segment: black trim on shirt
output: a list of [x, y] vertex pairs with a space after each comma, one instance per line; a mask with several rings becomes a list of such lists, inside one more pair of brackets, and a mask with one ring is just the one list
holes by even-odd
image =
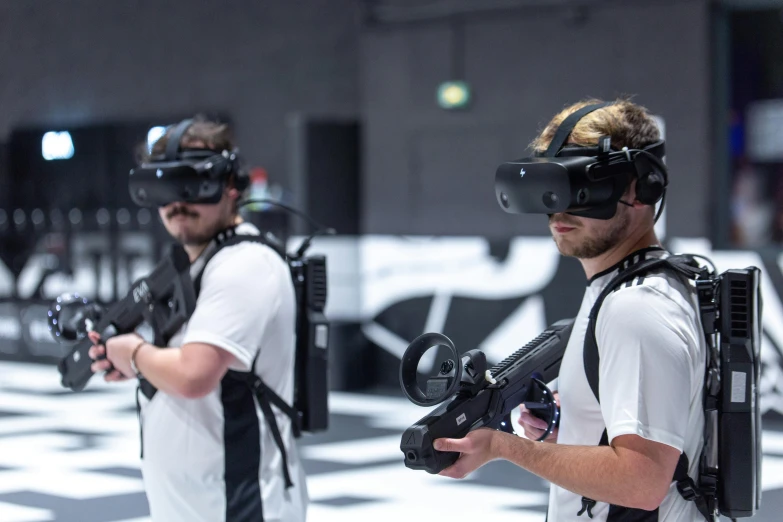
[[259, 472], [261, 465], [261, 435], [254, 397], [246, 383], [239, 380], [224, 377], [221, 382], [221, 400], [224, 411], [224, 443], [226, 507], [225, 518], [226, 522], [256, 522], [263, 521], [263, 509], [261, 491], [259, 481]]
[[648, 511], [634, 508], [630, 508], [614, 505], [610, 505], [607, 517], [606, 522], [659, 522], [659, 507], [652, 511]]
[[[588, 287], [596, 280], [622, 267], [624, 269], [645, 259], [647, 253], [654, 251], [665, 251], [664, 247], [656, 246], [650, 246], [634, 251], [610, 267], [596, 274], [589, 279], [587, 283]], [[634, 259], [634, 256], [639, 256], [639, 259]], [[624, 266], [626, 264], [629, 266]]]

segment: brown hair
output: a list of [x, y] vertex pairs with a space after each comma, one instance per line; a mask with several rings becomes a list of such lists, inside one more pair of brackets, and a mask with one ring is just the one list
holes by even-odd
[[[197, 148], [206, 148], [221, 152], [225, 150], [232, 151], [235, 147], [234, 138], [230, 128], [227, 124], [210, 120], [200, 114], [193, 118], [193, 122], [184, 133], [180, 141], [180, 147], [185, 148], [191, 147]], [[152, 146], [149, 152], [145, 143], [141, 156], [142, 162], [147, 162], [153, 157], [163, 155], [171, 135], [177, 125], [168, 126], [166, 131]]]
[[[180, 148], [205, 148], [220, 152], [225, 150], [232, 151], [236, 148], [232, 131], [228, 124], [209, 119], [202, 115], [197, 115], [192, 118], [192, 123], [186, 130], [180, 140]], [[149, 162], [154, 158], [163, 156], [170, 137], [177, 125], [169, 125], [164, 134], [149, 149], [147, 143], [140, 144], [137, 153], [139, 163]], [[240, 200], [247, 197], [249, 190], [249, 185], [240, 196]], [[228, 186], [235, 186], [233, 173], [228, 180]], [[235, 212], [237, 209], [238, 201], [235, 206]]]
[[[633, 149], [639, 149], [660, 140], [660, 131], [655, 120], [649, 113], [645, 107], [635, 104], [626, 99], [617, 99], [613, 104], [596, 110], [586, 115], [574, 126], [567, 143], [575, 145], [588, 146], [596, 146], [600, 137], [605, 136], [610, 136], [612, 146], [619, 149], [625, 147]], [[603, 102], [597, 99], [588, 99], [566, 107], [553, 118], [535, 140], [529, 145], [537, 152], [544, 152], [552, 140], [559, 125], [571, 114], [588, 105]]]

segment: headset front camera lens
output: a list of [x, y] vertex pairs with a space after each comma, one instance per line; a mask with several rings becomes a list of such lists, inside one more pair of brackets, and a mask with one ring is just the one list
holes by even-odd
[[549, 208], [553, 208], [557, 206], [559, 200], [558, 195], [550, 191], [544, 194], [542, 199], [545, 206]]

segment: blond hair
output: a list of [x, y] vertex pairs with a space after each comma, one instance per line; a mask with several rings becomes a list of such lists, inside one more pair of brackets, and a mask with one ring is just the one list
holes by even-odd
[[[613, 148], [619, 149], [626, 147], [633, 149], [640, 149], [660, 140], [660, 131], [656, 122], [645, 107], [633, 103], [626, 99], [617, 99], [610, 105], [593, 111], [581, 118], [574, 127], [567, 142], [568, 144], [584, 146], [596, 146], [601, 136], [610, 136]], [[548, 147], [561, 123], [571, 114], [588, 105], [603, 102], [597, 99], [588, 99], [566, 107], [553, 118], [530, 146], [538, 153], [543, 153]]]

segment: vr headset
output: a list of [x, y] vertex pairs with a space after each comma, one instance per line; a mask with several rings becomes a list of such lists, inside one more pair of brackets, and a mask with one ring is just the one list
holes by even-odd
[[498, 202], [505, 212], [543, 214], [567, 213], [576, 216], [607, 220], [615, 215], [618, 203], [632, 205], [620, 199], [633, 179], [637, 179], [636, 199], [647, 205], [661, 204], [656, 220], [662, 211], [668, 179], [667, 169], [663, 162], [665, 148], [663, 139], [642, 149], [613, 149], [609, 135], [601, 138], [598, 145], [591, 147], [564, 145], [578, 121], [589, 113], [612, 104], [609, 102], [589, 105], [569, 115], [558, 128], [547, 150], [534, 156], [504, 163], [497, 168], [495, 179], [495, 191]]
[[214, 204], [220, 201], [228, 179], [233, 175], [234, 186], [241, 192], [249, 185], [248, 176], [240, 170], [238, 151], [203, 149], [180, 149], [180, 142], [184, 134], [193, 123], [193, 119], [186, 119], [178, 124], [169, 136], [164, 155], [155, 157], [130, 171], [129, 186], [131, 198], [137, 205], [145, 207], [162, 207], [174, 202], [181, 202], [205, 204]]

